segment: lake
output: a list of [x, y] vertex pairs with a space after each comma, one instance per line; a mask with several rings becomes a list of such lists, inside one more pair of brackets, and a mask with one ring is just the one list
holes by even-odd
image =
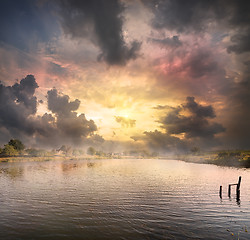
[[[143, 159], [129, 159], [107, 160], [84, 160], [7, 163], [0, 163], [0, 239], [9, 240], [70, 239], [75, 240], [82, 239], [86, 240], [125, 239], [131, 240], [162, 239], [250, 239], [250, 169], [241, 169], [202, 164], [189, 163], [173, 160]], [[235, 187], [232, 187], [232, 196], [228, 199], [227, 192], [229, 183], [238, 183], [238, 176], [242, 176], [240, 201], [236, 202]], [[223, 185], [223, 195], [221, 200], [219, 196], [219, 186]]]

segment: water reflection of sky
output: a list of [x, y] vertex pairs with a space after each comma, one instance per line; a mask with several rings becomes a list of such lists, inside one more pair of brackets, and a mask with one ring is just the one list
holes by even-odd
[[[5, 239], [27, 239], [28, 232], [47, 240], [46, 233], [62, 235], [66, 240], [70, 236], [74, 236], [74, 239], [81, 239], [82, 233], [89, 237], [85, 239], [108, 239], [112, 236], [118, 239], [122, 237], [126, 239], [143, 239], [147, 237], [155, 239], [170, 239], [175, 237], [177, 239], [210, 237], [210, 239], [219, 239], [240, 233], [240, 239], [246, 239], [250, 236], [244, 229], [250, 229], [250, 191], [248, 187], [250, 180], [250, 170], [214, 166], [214, 165], [195, 164], [178, 161], [154, 160], [136, 160], [51, 161], [47, 162], [1, 163], [0, 170], [0, 190], [2, 194], [0, 209], [2, 214], [0, 218], [0, 229]], [[227, 188], [229, 183], [238, 182], [238, 176], [242, 176], [240, 204], [236, 202], [234, 189], [233, 187], [231, 200], [227, 195]], [[223, 185], [223, 195], [221, 200], [219, 197], [219, 185]], [[42, 234], [37, 228], [44, 230]]]

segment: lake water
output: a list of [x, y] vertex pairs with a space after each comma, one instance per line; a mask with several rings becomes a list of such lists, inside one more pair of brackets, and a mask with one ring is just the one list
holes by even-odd
[[[69, 239], [76, 240], [81, 239], [85, 240], [126, 239], [130, 240], [165, 239], [250, 239], [250, 170], [191, 163], [172, 160], [147, 160], [130, 159], [126, 160], [93, 160], [10, 163], [0, 163], [0, 239], [7, 240], [51, 239], [60, 240]], [[236, 202], [235, 188], [232, 189], [232, 196], [230, 200], [227, 195], [228, 183], [237, 183], [239, 176], [242, 176], [240, 201]], [[219, 199], [219, 185], [223, 185], [223, 198]]]

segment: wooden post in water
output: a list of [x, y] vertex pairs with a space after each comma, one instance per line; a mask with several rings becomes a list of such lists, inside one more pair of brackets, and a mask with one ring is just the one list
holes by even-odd
[[231, 195], [231, 184], [229, 184], [228, 189], [228, 196], [230, 199]]
[[229, 184], [228, 189], [228, 196], [230, 199], [231, 195], [231, 186], [236, 185], [236, 190], [237, 202], [239, 200], [240, 194], [240, 188], [241, 180], [241, 176], [239, 176], [239, 179], [237, 184]]
[[236, 190], [236, 197], [237, 203], [240, 199], [240, 188], [241, 180], [241, 176], [239, 176], [239, 178]]
[[220, 186], [220, 190], [219, 193], [221, 199], [222, 197], [222, 186]]
[[239, 176], [239, 178], [237, 186], [237, 191], [241, 190], [240, 189], [241, 180], [241, 176]]

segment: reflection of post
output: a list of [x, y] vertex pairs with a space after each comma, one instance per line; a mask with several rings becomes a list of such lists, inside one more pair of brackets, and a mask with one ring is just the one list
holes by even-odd
[[220, 192], [219, 193], [221, 199], [222, 197], [222, 186], [220, 186]]
[[236, 201], [239, 202], [240, 200], [240, 190], [237, 190], [236, 195]]

